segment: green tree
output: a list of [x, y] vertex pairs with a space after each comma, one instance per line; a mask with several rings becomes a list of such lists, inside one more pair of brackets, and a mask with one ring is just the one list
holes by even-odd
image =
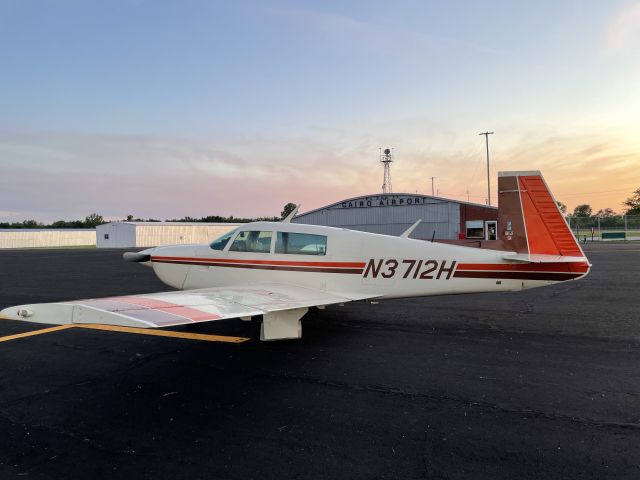
[[130, 222], [133, 221], [134, 217], [133, 215], [129, 214], [128, 216], [127, 214], [126, 221]]
[[297, 206], [296, 204], [290, 202], [285, 205], [282, 212], [281, 213], [281, 218], [283, 219], [287, 217]]
[[94, 228], [98, 225], [106, 223], [101, 215], [94, 213], [92, 213], [86, 217], [84, 221], [84, 225], [88, 228]]
[[38, 228], [42, 228], [45, 226], [41, 223], [34, 220], [24, 220], [19, 228], [33, 229]]
[[616, 214], [611, 208], [606, 208], [604, 209], [600, 209], [595, 215], [600, 218], [599, 223], [601, 228], [610, 227], [617, 227], [624, 226], [624, 221], [621, 215]]
[[608, 218], [617, 216], [617, 214], [610, 208], [604, 208], [606, 209], [601, 209], [594, 215], [603, 218]]
[[566, 215], [567, 211], [567, 205], [560, 201], [556, 201], [557, 204], [560, 211], [563, 215]]
[[586, 204], [582, 204], [575, 207], [573, 212], [573, 216], [576, 217], [590, 217], [592, 214], [592, 208], [590, 205]]
[[627, 215], [640, 215], [640, 187], [634, 191], [632, 196], [628, 198], [622, 203], [630, 208], [624, 213]]

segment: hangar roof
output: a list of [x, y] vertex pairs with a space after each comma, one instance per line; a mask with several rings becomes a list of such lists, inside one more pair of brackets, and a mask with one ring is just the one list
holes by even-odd
[[[339, 201], [332, 204], [301, 213], [294, 218], [298, 218], [322, 210], [338, 208], [359, 208], [354, 205], [348, 205], [358, 201], [382, 201], [379, 199], [397, 199], [401, 198], [413, 200], [409, 203], [405, 202], [397, 206], [404, 206], [430, 204], [437, 203], [454, 203], [468, 205], [497, 210], [498, 207], [478, 203], [461, 201], [449, 198], [440, 197], [416, 193], [378, 193], [358, 196]], [[414, 203], [413, 199], [419, 199], [419, 202]], [[385, 206], [389, 203], [384, 203], [379, 206]], [[375, 204], [370, 206], [376, 206]]]
[[154, 221], [146, 222], [139, 222], [119, 221], [114, 222], [110, 222], [107, 224], [124, 224], [138, 226], [223, 226], [240, 225], [243, 223], [237, 222], [222, 222], [216, 223], [194, 222], [168, 222], [164, 221], [152, 222]]

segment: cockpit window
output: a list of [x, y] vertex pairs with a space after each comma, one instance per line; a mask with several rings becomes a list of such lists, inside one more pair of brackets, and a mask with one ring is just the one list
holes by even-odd
[[238, 227], [226, 233], [220, 237], [214, 240], [210, 245], [211, 248], [215, 250], [223, 250], [229, 241], [231, 237], [235, 234], [239, 227]]
[[285, 232], [278, 232], [276, 240], [275, 253], [287, 254], [310, 255], [326, 255], [326, 249], [327, 237], [320, 235]]
[[272, 231], [243, 231], [237, 235], [229, 250], [239, 252], [269, 253], [271, 244], [272, 235]]

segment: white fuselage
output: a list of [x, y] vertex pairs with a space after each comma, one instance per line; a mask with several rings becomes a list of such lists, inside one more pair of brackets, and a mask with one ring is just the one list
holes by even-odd
[[[384, 298], [391, 298], [481, 292], [513, 291], [542, 286], [583, 276], [588, 272], [588, 265], [585, 261], [578, 265], [563, 264], [538, 266], [503, 259], [506, 252], [444, 244], [329, 227], [273, 222], [256, 222], [239, 228], [222, 250], [216, 250], [208, 245], [187, 245], [160, 247], [148, 250], [155, 273], [165, 283], [177, 289], [194, 289], [258, 283], [278, 283], [312, 288], [335, 293], [371, 294]], [[276, 253], [278, 232], [326, 236], [326, 249], [319, 254]], [[272, 232], [269, 252], [234, 251], [230, 248], [236, 235], [244, 231]]]

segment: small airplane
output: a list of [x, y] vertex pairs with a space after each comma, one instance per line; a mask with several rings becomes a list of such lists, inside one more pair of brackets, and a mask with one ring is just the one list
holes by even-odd
[[164, 246], [124, 254], [125, 259], [152, 267], [161, 281], [178, 290], [168, 292], [17, 306], [4, 309], [0, 313], [4, 318], [50, 324], [103, 324], [131, 327], [158, 328], [235, 318], [246, 320], [262, 315], [261, 340], [301, 338], [301, 319], [310, 308], [359, 301], [377, 302], [385, 299], [482, 292], [518, 291], [585, 277], [591, 266], [563, 217], [540, 172], [499, 172], [498, 240], [485, 242], [482, 248], [408, 238], [419, 221], [398, 237], [323, 226], [290, 223], [295, 211], [281, 222], [254, 222], [239, 227], [208, 244]]

